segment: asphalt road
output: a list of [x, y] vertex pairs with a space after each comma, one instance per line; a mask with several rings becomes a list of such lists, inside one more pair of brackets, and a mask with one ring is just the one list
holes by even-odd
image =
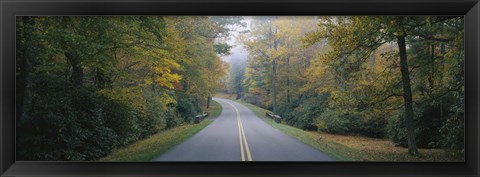
[[227, 99], [214, 98], [214, 100], [220, 103], [223, 108], [223, 110], [219, 117], [214, 120], [211, 124], [189, 139], [181, 144], [168, 151], [153, 161], [335, 161], [331, 157], [272, 127], [259, 118], [249, 109], [243, 105]]

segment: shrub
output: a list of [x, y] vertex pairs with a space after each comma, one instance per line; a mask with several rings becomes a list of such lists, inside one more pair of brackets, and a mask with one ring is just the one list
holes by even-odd
[[323, 113], [323, 108], [327, 101], [330, 95], [329, 93], [325, 93], [321, 95], [316, 94], [310, 95], [306, 95], [297, 100], [292, 101], [292, 103], [286, 107], [280, 107], [280, 115], [284, 118], [287, 123], [298, 128], [305, 130], [315, 130], [318, 128], [313, 121]]
[[440, 140], [438, 143], [438, 145], [447, 149], [461, 153], [464, 153], [464, 145], [465, 141], [464, 132], [465, 125], [464, 114], [465, 114], [464, 109], [464, 96], [462, 92], [459, 97], [455, 103], [450, 106], [450, 110], [448, 119], [444, 121], [444, 124], [440, 128], [439, 133], [440, 131]]
[[105, 121], [105, 126], [110, 128], [115, 131], [115, 133], [119, 136], [118, 139], [119, 145], [122, 146], [126, 145], [139, 139], [141, 135], [140, 131], [142, 127], [138, 123], [138, 117], [137, 117], [139, 113], [126, 105], [114, 100], [107, 100], [104, 104], [104, 109], [102, 117], [104, 117]]
[[[463, 103], [454, 104], [449, 100], [455, 100], [444, 96], [442, 104], [433, 104], [414, 107], [415, 113], [414, 125], [415, 131], [415, 140], [418, 148], [446, 148], [451, 150], [460, 151], [464, 150], [464, 114]], [[387, 137], [401, 146], [406, 147], [408, 146], [408, 142], [406, 128], [404, 120], [404, 112], [402, 109], [401, 111], [388, 119], [387, 130]]]
[[360, 135], [364, 136], [380, 138], [384, 137], [385, 133], [385, 128], [386, 123], [385, 119], [380, 117], [368, 118], [363, 114], [358, 112], [349, 112], [343, 113], [337, 110], [333, 109], [328, 109], [315, 121], [319, 131], [322, 131], [335, 134], [342, 134], [346, 135], [350, 134], [353, 135]]
[[175, 111], [178, 112], [178, 113], [183, 120], [177, 120], [177, 116], [172, 112], [169, 112], [169, 116], [167, 118], [167, 128], [172, 127], [182, 122], [192, 122], [194, 118], [197, 114], [201, 112], [201, 108], [199, 103], [198, 98], [197, 98], [193, 96], [187, 95], [184, 93], [178, 93], [177, 96], [177, 102], [175, 107]]
[[32, 87], [41, 87], [46, 89], [35, 89], [33, 100], [31, 104], [24, 107], [29, 110], [28, 114], [24, 114], [17, 122], [17, 130], [18, 134], [17, 145], [17, 160], [93, 160], [105, 155], [114, 147], [119, 144], [119, 135], [111, 128], [106, 126], [105, 113], [105, 99], [85, 89], [66, 89], [63, 84], [59, 84], [49, 79], [37, 81]]

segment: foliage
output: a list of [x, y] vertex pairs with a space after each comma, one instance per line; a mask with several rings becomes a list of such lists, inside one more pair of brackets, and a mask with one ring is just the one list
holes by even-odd
[[249, 58], [243, 81], [243, 100], [273, 111], [282, 116], [286, 123], [306, 130], [317, 129], [321, 131], [338, 134], [350, 134], [389, 139], [402, 146], [409, 147], [409, 154], [415, 154], [418, 148], [443, 148], [462, 153], [464, 148], [463, 125], [464, 104], [464, 74], [463, 18], [455, 16], [411, 16], [407, 17], [393, 16], [325, 16], [321, 17], [253, 17], [249, 33], [243, 35], [239, 38], [249, 51]]
[[271, 119], [266, 117], [265, 113], [270, 111], [248, 103], [238, 101], [250, 109], [259, 117], [264, 121], [273, 127], [289, 135], [298, 139], [304, 143], [309, 145], [321, 151], [338, 160], [342, 161], [397, 161], [410, 162], [414, 161], [437, 162], [441, 161], [458, 162], [462, 162], [465, 157], [461, 154], [453, 154], [445, 150], [437, 149], [419, 149], [421, 155], [417, 156], [411, 156], [407, 154], [407, 149], [400, 147], [394, 147], [394, 143], [386, 139], [371, 138], [362, 136], [352, 135], [342, 135], [313, 131], [306, 131], [298, 128], [283, 124], [276, 123]]
[[[144, 16], [104, 17], [99, 16], [85, 17], [78, 16], [60, 17], [17, 17], [17, 64], [17, 91], [18, 139], [18, 160], [95, 160], [108, 154], [112, 149], [125, 146], [163, 130], [190, 123], [195, 114], [202, 112], [208, 99], [219, 86], [219, 79], [223, 77], [226, 67], [219, 57], [218, 49], [214, 42], [216, 38], [225, 37], [224, 31], [214, 29], [224, 28], [207, 17]], [[224, 47], [221, 52], [226, 54], [230, 48]]]
[[313, 94], [304, 96], [300, 99], [291, 104], [299, 106], [290, 109], [286, 108], [281, 110], [294, 110], [291, 112], [286, 112], [280, 113], [285, 119], [287, 123], [296, 127], [300, 128], [304, 130], [317, 130], [317, 125], [315, 125], [315, 119], [319, 118], [323, 114], [325, 110], [323, 109], [317, 109], [320, 107], [324, 107], [327, 103], [328, 99], [330, 95], [326, 93], [322, 95]]
[[333, 110], [327, 109], [317, 120], [317, 126], [320, 131], [326, 132], [334, 134], [351, 135], [359, 135], [371, 137], [382, 138], [384, 135], [384, 128], [387, 123], [383, 120], [366, 119], [366, 117], [361, 114], [357, 112], [347, 113], [340, 113]]
[[[122, 143], [127, 139], [132, 137], [120, 137], [114, 130], [120, 130], [128, 132], [128, 128], [119, 127], [115, 127], [115, 122], [109, 121], [105, 115], [112, 116], [115, 111], [108, 109], [116, 104], [109, 101], [104, 97], [95, 94], [85, 89], [66, 89], [48, 78], [38, 80], [33, 86], [34, 89], [40, 87], [46, 89], [35, 92], [34, 101], [31, 105], [28, 105], [29, 113], [17, 122], [18, 137], [17, 142], [17, 155], [18, 159], [40, 160], [50, 159], [63, 160], [73, 160], [78, 161], [95, 159], [107, 154], [110, 149]], [[120, 120], [124, 117], [118, 117]]]

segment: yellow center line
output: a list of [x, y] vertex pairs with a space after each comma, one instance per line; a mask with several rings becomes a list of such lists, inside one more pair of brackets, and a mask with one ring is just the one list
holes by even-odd
[[[248, 145], [247, 138], [246, 138], [242, 122], [240, 116], [240, 114], [237, 108], [232, 104], [228, 102], [225, 102], [232, 106], [235, 110], [236, 111], [237, 121], [239, 129], [240, 147], [241, 153], [241, 157], [242, 161], [245, 161], [245, 156], [244, 149], [243, 145], [245, 145], [245, 149], [247, 157], [247, 161], [252, 161], [252, 159], [249, 146]], [[242, 141], [243, 139], [243, 143]]]
[[237, 116], [237, 120], [239, 135], [240, 139], [239, 137], [240, 144], [241, 158], [242, 161], [245, 161], [245, 158], [243, 146], [242, 136], [240, 135], [242, 135], [242, 131], [241, 131], [242, 129], [240, 123], [238, 121], [238, 114]]
[[242, 128], [241, 127], [242, 131], [242, 134], [244, 142], [246, 148], [245, 148], [246, 150], [248, 161], [252, 161], [252, 159], [249, 147], [245, 134], [244, 130], [243, 125], [240, 119], [239, 118], [239, 123]]

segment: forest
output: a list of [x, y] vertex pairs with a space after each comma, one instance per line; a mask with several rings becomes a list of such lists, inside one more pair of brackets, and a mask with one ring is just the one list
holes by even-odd
[[229, 34], [229, 26], [241, 26], [241, 17], [171, 16], [166, 17], [156, 16], [50, 16], [34, 17], [17, 17], [16, 25], [16, 70], [17, 160], [56, 160], [83, 161], [96, 160], [108, 154], [112, 149], [124, 146], [153, 134], [179, 125], [192, 123], [195, 115], [206, 109], [229, 65], [221, 60], [220, 56], [227, 55], [231, 46], [224, 42]]
[[[223, 92], [234, 95], [238, 99], [268, 110], [282, 117], [282, 123], [308, 131], [317, 131], [330, 134], [362, 136], [390, 140], [397, 146], [408, 148], [408, 154], [417, 156], [419, 148], [443, 149], [464, 156], [464, 22], [461, 16], [249, 16], [24, 16], [17, 16], [16, 24], [16, 161], [94, 161], [106, 156], [115, 149], [124, 147], [160, 132], [193, 123], [196, 115], [206, 110], [216, 93]], [[239, 44], [247, 51], [245, 59], [221, 59], [232, 54], [232, 49]], [[234, 36], [236, 44], [229, 42]]]
[[236, 38], [248, 51], [248, 62], [232, 61], [225, 93], [237, 94], [237, 98], [269, 110], [281, 116], [285, 123], [305, 130], [344, 135], [357, 135], [391, 140], [398, 146], [408, 148], [408, 153], [412, 155], [418, 154], [418, 148], [438, 148], [464, 155], [464, 42], [463, 17], [453, 16], [360, 16], [276, 17], [256, 16], [251, 18], [249, 32], [240, 35]]

